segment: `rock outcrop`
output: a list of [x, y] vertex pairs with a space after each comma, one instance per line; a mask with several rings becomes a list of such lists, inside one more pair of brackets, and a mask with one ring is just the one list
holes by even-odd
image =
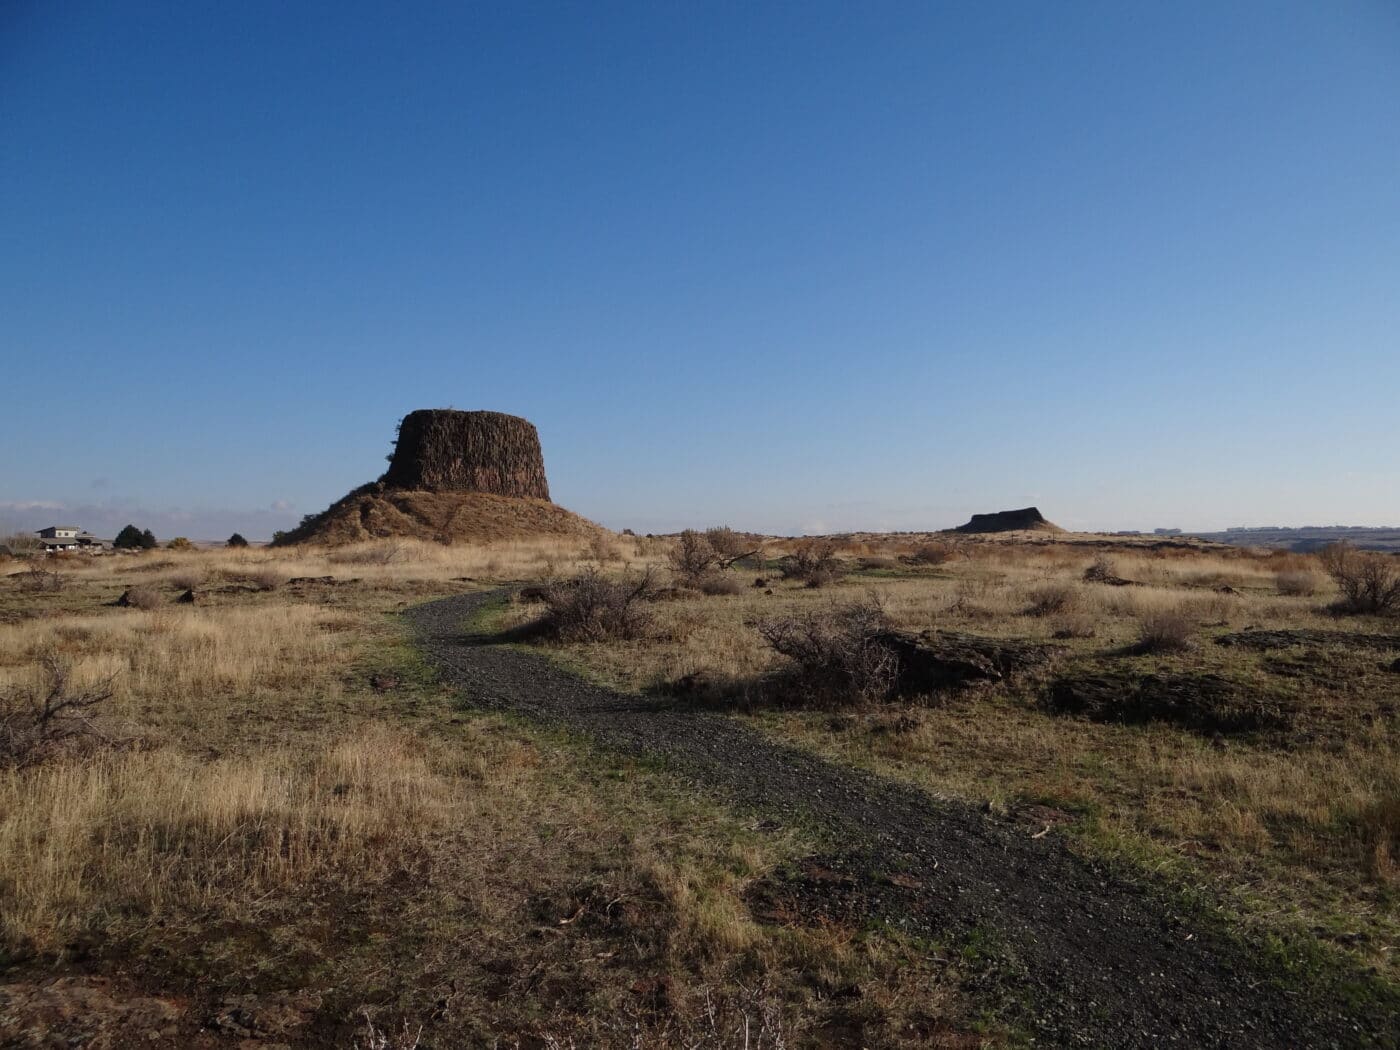
[[1064, 531], [1046, 519], [1036, 507], [1029, 507], [1022, 509], [972, 515], [971, 521], [951, 531], [966, 533], [991, 533], [1027, 530], [1060, 532]]

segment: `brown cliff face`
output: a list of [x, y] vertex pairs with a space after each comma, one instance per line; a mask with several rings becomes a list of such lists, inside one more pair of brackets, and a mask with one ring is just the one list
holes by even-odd
[[386, 488], [433, 492], [473, 492], [546, 500], [550, 499], [540, 442], [535, 426], [522, 418], [497, 412], [426, 409], [411, 412], [402, 420], [390, 465], [380, 481]]

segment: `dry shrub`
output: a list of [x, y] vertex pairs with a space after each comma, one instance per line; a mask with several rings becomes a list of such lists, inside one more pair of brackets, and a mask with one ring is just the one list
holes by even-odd
[[1325, 548], [1320, 555], [1324, 567], [1341, 591], [1341, 600], [1332, 608], [1339, 613], [1384, 615], [1400, 611], [1400, 559], [1393, 555], [1358, 550], [1343, 541]]
[[28, 570], [21, 575], [19, 581], [19, 588], [26, 593], [53, 593], [62, 590], [66, 578], [59, 572], [46, 569], [37, 564], [31, 564]]
[[272, 591], [286, 583], [289, 578], [286, 573], [272, 568], [263, 568], [246, 573], [243, 578], [256, 589], [260, 591]]
[[731, 564], [735, 561], [752, 553], [746, 537], [726, 526], [710, 527], [705, 532], [705, 539], [713, 551], [722, 559]]
[[720, 556], [712, 546], [706, 536], [694, 530], [687, 529], [682, 532], [676, 545], [668, 553], [668, 562], [672, 571], [681, 582], [694, 587], [715, 572], [720, 564]]
[[581, 556], [582, 559], [590, 559], [601, 564], [623, 560], [614, 539], [604, 534], [600, 533], [591, 537]]
[[1082, 577], [1085, 582], [1112, 582], [1121, 579], [1117, 572], [1116, 566], [1112, 560], [1105, 555], [1099, 554], [1084, 571]]
[[389, 565], [401, 559], [404, 551], [403, 545], [399, 544], [380, 545], [376, 544], [345, 550], [336, 551], [328, 555], [326, 559], [329, 564], [338, 565]]
[[149, 611], [165, 604], [160, 594], [154, 587], [146, 586], [136, 586], [125, 591], [118, 601], [120, 606]]
[[1319, 588], [1320, 582], [1316, 574], [1307, 570], [1290, 570], [1278, 572], [1275, 576], [1275, 584], [1278, 594], [1285, 596], [1295, 596], [1304, 597], [1314, 595]]
[[92, 721], [93, 710], [113, 697], [113, 685], [111, 677], [81, 690], [71, 683], [71, 667], [51, 651], [40, 655], [41, 684], [31, 689], [16, 689], [0, 696], [0, 766], [13, 768], [35, 765], [82, 742], [99, 735]]
[[790, 680], [784, 685], [802, 693], [804, 698], [835, 703], [866, 703], [883, 701], [892, 694], [898, 679], [898, 657], [878, 637], [892, 627], [882, 603], [873, 597], [861, 602], [844, 605], [826, 611], [797, 616], [760, 619], [751, 623], [771, 649], [792, 661]]
[[836, 544], [829, 540], [813, 540], [799, 545], [793, 553], [782, 558], [779, 563], [779, 569], [783, 579], [793, 579], [805, 582], [808, 587], [820, 587], [835, 581], [843, 574], [844, 566], [836, 556]]
[[195, 546], [192, 541], [182, 536], [174, 538], [165, 544], [167, 550], [186, 551], [194, 550]]
[[1091, 639], [1097, 636], [1097, 625], [1092, 617], [1081, 612], [1076, 612], [1059, 620], [1052, 634], [1053, 638], [1065, 640], [1072, 639]]
[[918, 546], [908, 557], [909, 563], [915, 565], [939, 565], [951, 559], [954, 553], [952, 546], [946, 543], [932, 542]]
[[1138, 642], [1136, 648], [1139, 653], [1175, 653], [1187, 651], [1194, 646], [1195, 623], [1186, 608], [1178, 607], [1149, 608], [1140, 614]]
[[196, 590], [202, 588], [207, 581], [207, 574], [199, 570], [187, 570], [167, 576], [167, 582], [181, 590]]
[[1077, 608], [1080, 602], [1080, 592], [1072, 583], [1054, 582], [1038, 586], [1030, 593], [1030, 603], [1025, 611], [1026, 615], [1038, 617], [1067, 614]]
[[723, 573], [716, 573], [700, 581], [698, 586], [702, 593], [709, 596], [730, 596], [742, 593], [745, 589], [742, 583], [731, 574]]
[[898, 560], [890, 557], [880, 556], [870, 556], [861, 558], [858, 563], [858, 567], [864, 571], [892, 570], [899, 568]]
[[638, 579], [610, 580], [592, 568], [573, 578], [553, 583], [543, 588], [539, 595], [547, 609], [535, 626], [542, 634], [566, 642], [595, 642], [611, 640], [632, 640], [645, 636], [653, 621], [647, 603], [655, 597], [656, 589], [652, 574], [648, 572]]
[[684, 585], [703, 589], [703, 583], [742, 559], [756, 555], [760, 551], [745, 548], [744, 537], [725, 526], [707, 529], [703, 534], [694, 530], [683, 530], [677, 544], [668, 551], [668, 562], [673, 572]]

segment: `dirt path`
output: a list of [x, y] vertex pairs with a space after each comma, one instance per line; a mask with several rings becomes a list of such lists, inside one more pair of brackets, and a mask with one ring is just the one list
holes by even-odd
[[1035, 1029], [1039, 1045], [1099, 1047], [1400, 1047], [1400, 1018], [1378, 1006], [1351, 1016], [1339, 1002], [1309, 1000], [1278, 988], [1259, 975], [1242, 949], [1174, 914], [1169, 904], [1072, 854], [1052, 836], [1035, 839], [1023, 828], [999, 824], [966, 805], [934, 800], [922, 792], [773, 743], [733, 718], [616, 693], [581, 681], [540, 656], [464, 634], [463, 622], [498, 593], [476, 593], [434, 602], [408, 611], [423, 648], [472, 705], [520, 712], [590, 735], [602, 744], [663, 761], [701, 786], [766, 814], [814, 823], [843, 845], [840, 857], [822, 858], [823, 875], [793, 888], [804, 905], [820, 911], [864, 910], [926, 936], [952, 939], [978, 930], [1014, 960], [1017, 999], [1026, 1006], [1020, 1022]]

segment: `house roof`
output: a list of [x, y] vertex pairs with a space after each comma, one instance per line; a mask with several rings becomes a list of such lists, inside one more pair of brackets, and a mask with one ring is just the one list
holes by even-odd
[[78, 531], [80, 527], [71, 525], [52, 525], [37, 531], [41, 532], [53, 530]]

